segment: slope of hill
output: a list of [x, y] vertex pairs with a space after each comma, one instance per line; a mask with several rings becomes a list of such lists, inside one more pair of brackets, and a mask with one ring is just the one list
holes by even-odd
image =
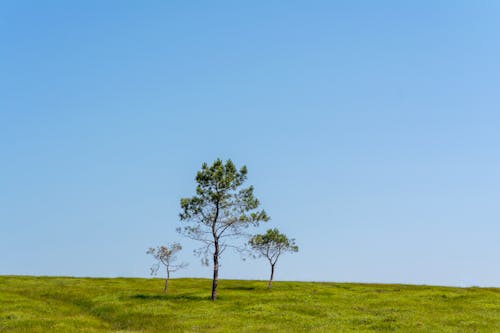
[[276, 282], [272, 290], [266, 290], [266, 281], [221, 280], [220, 285], [220, 298], [214, 304], [209, 300], [211, 281], [203, 279], [172, 279], [169, 295], [162, 294], [163, 281], [159, 279], [0, 276], [0, 332], [349, 332], [500, 332], [500, 288], [461, 288], [403, 285], [295, 282]]

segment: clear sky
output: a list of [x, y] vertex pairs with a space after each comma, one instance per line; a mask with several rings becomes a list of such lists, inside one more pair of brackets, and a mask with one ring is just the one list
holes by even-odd
[[[152, 259], [145, 254], [147, 247], [178, 240], [186, 247], [181, 257], [191, 265], [176, 276], [210, 277], [210, 270], [191, 254], [197, 244], [176, 234], [180, 198], [195, 194], [194, 175], [204, 161], [230, 158], [249, 169], [249, 180], [272, 220], [255, 232], [274, 226], [296, 239], [301, 252], [281, 258], [276, 271], [277, 280], [392, 282], [426, 284], [500, 286], [500, 2], [494, 1], [84, 1], [2, 1], [0, 12], [0, 274], [103, 276], [148, 276]], [[269, 275], [265, 260], [245, 261], [228, 252], [222, 259], [221, 278], [265, 279]]]

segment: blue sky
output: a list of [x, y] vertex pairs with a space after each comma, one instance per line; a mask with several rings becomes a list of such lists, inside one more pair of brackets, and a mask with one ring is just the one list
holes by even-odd
[[[0, 258], [0, 274], [103, 276], [148, 276], [152, 261], [144, 252], [151, 246], [178, 240], [186, 246], [181, 257], [191, 265], [176, 276], [210, 277], [210, 270], [191, 254], [197, 244], [176, 234], [180, 198], [194, 194], [194, 175], [204, 161], [231, 158], [238, 165], [248, 165], [249, 180], [272, 220], [255, 232], [274, 226], [296, 239], [301, 252], [281, 258], [275, 278], [285, 280], [392, 282], [426, 284], [500, 286], [500, 40], [500, 3], [495, 1], [257, 1], [253, 2], [119, 1], [4, 1], [0, 6]], [[266, 261], [244, 261], [229, 252], [222, 259], [221, 278], [265, 279], [269, 273]]]

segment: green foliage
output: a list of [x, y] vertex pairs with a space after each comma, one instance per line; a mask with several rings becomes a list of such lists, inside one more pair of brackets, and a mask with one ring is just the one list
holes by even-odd
[[250, 246], [261, 256], [266, 257], [270, 262], [273, 266], [277, 261], [280, 255], [285, 252], [298, 252], [298, 247], [295, 243], [295, 239], [290, 239], [284, 234], [280, 233], [278, 229], [274, 228], [275, 229], [268, 229], [265, 234], [258, 234], [252, 237], [249, 241]]
[[500, 288], [461, 288], [400, 285], [331, 283], [295, 282], [282, 282], [269, 292], [264, 281], [221, 280], [220, 285], [222, 293], [217, 303], [211, 303], [207, 289], [211, 282], [206, 279], [173, 279], [169, 295], [161, 293], [162, 279], [113, 278], [84, 278], [0, 276], [0, 332], [19, 333], [69, 332], [73, 333], [130, 332], [154, 333], [159, 332], [306, 332], [448, 332], [500, 332]]
[[218, 159], [210, 166], [203, 162], [201, 170], [197, 173], [196, 180], [197, 184], [196, 195], [190, 198], [181, 198], [181, 207], [180, 220], [191, 224], [177, 230], [191, 239], [199, 240], [205, 244], [204, 249], [211, 246], [216, 241], [223, 242], [222, 246], [227, 244], [224, 239], [244, 234], [244, 229], [251, 225], [256, 226], [263, 221], [268, 221], [269, 217], [264, 210], [256, 211], [260, 204], [259, 200], [254, 195], [254, 187], [250, 186], [246, 188], [240, 188], [247, 179], [247, 169], [244, 165], [239, 171], [230, 159], [224, 164], [222, 160]]

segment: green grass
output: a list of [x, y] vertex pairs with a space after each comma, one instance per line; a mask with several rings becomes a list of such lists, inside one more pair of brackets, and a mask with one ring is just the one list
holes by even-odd
[[290, 282], [276, 282], [272, 290], [266, 290], [266, 281], [250, 281], [224, 280], [220, 281], [219, 299], [214, 303], [209, 300], [211, 281], [204, 279], [172, 279], [170, 294], [162, 294], [163, 281], [159, 279], [111, 278], [30, 277], [20, 276], [0, 276], [0, 332], [392, 332], [500, 332], [500, 288], [461, 288], [403, 285]]

